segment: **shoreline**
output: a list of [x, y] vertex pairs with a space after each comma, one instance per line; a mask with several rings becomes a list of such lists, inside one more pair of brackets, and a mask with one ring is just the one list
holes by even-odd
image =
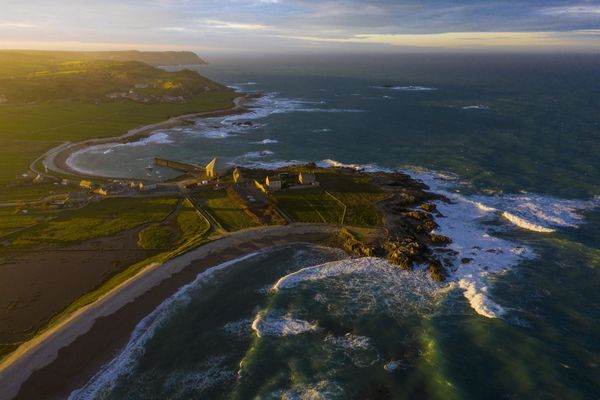
[[[66, 395], [89, 380], [105, 362], [109, 361], [124, 344], [139, 321], [183, 285], [193, 280], [198, 273], [221, 263], [265, 248], [302, 242], [309, 243], [320, 243], [336, 234], [340, 228], [331, 225], [317, 224], [297, 224], [256, 228], [224, 235], [163, 263], [150, 264], [137, 274], [92, 303], [83, 307], [21, 346], [0, 363], [0, 400], [39, 398], [53, 394], [58, 397]], [[62, 379], [56, 379], [59, 372]], [[108, 336], [112, 340], [106, 342]]]
[[78, 142], [65, 142], [51, 149], [41, 156], [36, 159], [31, 165], [31, 169], [38, 173], [41, 173], [35, 170], [35, 163], [40, 160], [49, 170], [59, 174], [72, 175], [83, 178], [88, 177], [104, 179], [127, 179], [129, 178], [98, 175], [88, 171], [78, 169], [69, 163], [69, 159], [74, 155], [91, 147], [109, 144], [122, 144], [136, 142], [144, 139], [150, 136], [158, 129], [168, 129], [180, 126], [190, 119], [226, 116], [242, 114], [248, 111], [245, 104], [246, 100], [250, 98], [248, 94], [237, 96], [233, 101], [235, 103], [231, 108], [204, 112], [180, 115], [161, 122], [146, 125], [132, 129], [122, 135], [102, 138], [93, 138]]

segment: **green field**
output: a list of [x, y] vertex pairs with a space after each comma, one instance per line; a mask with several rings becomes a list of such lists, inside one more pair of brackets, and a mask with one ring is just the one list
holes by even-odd
[[141, 230], [138, 235], [138, 245], [144, 249], [163, 249], [168, 248], [174, 243], [174, 231], [167, 226], [162, 224], [153, 224]]
[[297, 222], [316, 223], [329, 223], [363, 227], [374, 227], [382, 225], [381, 214], [375, 205], [375, 203], [389, 196], [371, 182], [372, 178], [366, 175], [347, 174], [321, 170], [316, 173], [320, 185], [317, 189], [306, 189], [286, 190], [275, 193], [280, 208], [289, 216]]
[[388, 196], [386, 193], [368, 192], [329, 192], [336, 198], [347, 206], [344, 221], [344, 225], [370, 227], [382, 226], [382, 215], [374, 204], [378, 201], [383, 199]]
[[324, 223], [341, 224], [344, 209], [343, 206], [322, 190], [303, 189], [301, 190], [289, 190], [276, 193], [276, 197], [280, 208], [290, 217], [296, 221], [310, 223]]
[[43, 244], [62, 244], [81, 241], [117, 233], [145, 223], [162, 220], [173, 210], [177, 202], [177, 198], [120, 198], [106, 199], [78, 210], [61, 212], [57, 217], [41, 223], [19, 234], [13, 239], [12, 244], [16, 246], [29, 246]]
[[246, 213], [239, 203], [230, 198], [225, 191], [212, 191], [210, 192], [203, 193], [199, 199], [206, 200], [206, 209], [221, 226], [226, 230], [230, 232], [261, 225]]
[[193, 206], [187, 198], [182, 203], [182, 205], [176, 217], [176, 222], [179, 233], [178, 243], [183, 244], [200, 237], [206, 237], [211, 229], [210, 224]]
[[14, 209], [10, 208], [2, 208], [0, 211], [0, 237], [20, 229], [37, 224], [42, 218], [42, 217], [30, 215], [18, 214], [15, 213]]
[[189, 70], [169, 72], [138, 61], [102, 59], [85, 59], [81, 53], [71, 53], [71, 57], [61, 57], [51, 53], [39, 54], [31, 54], [15, 51], [0, 51], [0, 93], [8, 104], [61, 100], [65, 99], [103, 101], [108, 93], [124, 92], [142, 95], [150, 94], [164, 96], [191, 96], [211, 91], [224, 90], [223, 86]]

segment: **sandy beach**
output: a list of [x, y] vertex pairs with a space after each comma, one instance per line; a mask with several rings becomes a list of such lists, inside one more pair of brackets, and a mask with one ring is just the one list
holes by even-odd
[[337, 232], [338, 227], [316, 224], [292, 224], [284, 226], [261, 227], [226, 235], [164, 263], [148, 265], [144, 270], [105, 295], [97, 301], [81, 309], [21, 346], [0, 364], [0, 400], [17, 399], [64, 398], [72, 391], [89, 380], [101, 365], [109, 361], [127, 341], [134, 327], [139, 321], [179, 288], [194, 279], [197, 274], [211, 267], [263, 248], [299, 242], [319, 243], [325, 241]]
[[[159, 129], [166, 129], [180, 126], [188, 121], [192, 119], [224, 116], [241, 114], [248, 111], [245, 107], [245, 103], [249, 96], [239, 96], [234, 99], [234, 104], [233, 108], [206, 112], [181, 115], [158, 123], [147, 125], [133, 129], [120, 136], [103, 138], [96, 138], [74, 143], [66, 142], [50, 150], [39, 158], [49, 170], [62, 174], [75, 175], [85, 177], [90, 177], [110, 179], [123, 177], [107, 177], [93, 174], [91, 171], [83, 171], [77, 169], [68, 161], [73, 155], [90, 147], [109, 144], [128, 143], [139, 141], [149, 136], [155, 131]], [[31, 167], [35, 170], [34, 162]]]

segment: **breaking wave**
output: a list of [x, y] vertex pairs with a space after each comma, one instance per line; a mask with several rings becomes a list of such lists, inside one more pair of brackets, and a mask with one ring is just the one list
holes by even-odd
[[583, 211], [600, 205], [598, 198], [586, 201], [557, 199], [549, 196], [533, 195], [477, 196], [463, 195], [453, 190], [459, 185], [455, 176], [413, 171], [412, 176], [423, 181], [435, 192], [442, 194], [451, 200], [450, 204], [442, 202], [436, 203], [438, 209], [444, 217], [435, 219], [440, 226], [439, 232], [451, 238], [452, 242], [448, 247], [455, 251], [456, 255], [452, 257], [453, 269], [451, 277], [463, 291], [465, 297], [476, 312], [490, 318], [503, 316], [506, 310], [490, 298], [490, 278], [508, 270], [525, 260], [536, 257], [535, 252], [529, 247], [494, 236], [494, 228], [483, 223], [493, 218], [500, 224], [508, 222], [522, 228], [537, 232], [548, 233], [560, 228], [575, 227], [584, 222], [580, 214]]
[[173, 295], [162, 303], [151, 313], [142, 320], [136, 327], [123, 351], [115, 358], [107, 364], [103, 366], [100, 370], [86, 385], [70, 394], [69, 400], [88, 400], [96, 399], [109, 392], [115, 387], [118, 379], [130, 373], [137, 361], [144, 353], [147, 342], [153, 337], [155, 332], [172, 314], [175, 310], [190, 303], [190, 292], [202, 286], [218, 272], [240, 262], [258, 256], [267, 250], [251, 253], [239, 258], [221, 264], [211, 268], [199, 274], [194, 281], [182, 287]]
[[280, 313], [271, 311], [267, 313], [262, 312], [257, 315], [252, 323], [252, 328], [258, 337], [271, 336], [292, 336], [316, 330], [317, 326], [309, 322], [286, 315], [280, 315]]
[[347, 259], [304, 268], [280, 278], [273, 286], [273, 293], [289, 291], [306, 284], [317, 284], [322, 286], [320, 292], [326, 291], [336, 298], [344, 300], [344, 304], [339, 306], [344, 308], [344, 312], [355, 316], [367, 311], [371, 313], [383, 312], [397, 317], [412, 314], [423, 314], [432, 312], [434, 300], [441, 287], [421, 271], [408, 272], [404, 271], [382, 259], [371, 257], [354, 259]]

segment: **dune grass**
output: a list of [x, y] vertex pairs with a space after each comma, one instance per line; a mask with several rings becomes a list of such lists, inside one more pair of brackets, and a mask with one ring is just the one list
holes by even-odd
[[179, 232], [179, 238], [178, 242], [181, 244], [199, 237], [206, 237], [208, 234], [211, 228], [210, 224], [203, 215], [198, 212], [190, 202], [188, 199], [185, 199], [176, 217], [176, 222]]
[[17, 230], [37, 224], [43, 218], [38, 216], [23, 214], [15, 214], [14, 209], [10, 208], [4, 208], [0, 210], [0, 236], [6, 235]]
[[162, 249], [171, 247], [175, 239], [175, 235], [172, 229], [165, 225], [161, 224], [153, 224], [141, 230], [138, 235], [138, 245], [144, 249]]
[[164, 198], [112, 198], [93, 203], [79, 210], [62, 212], [59, 216], [41, 223], [31, 229], [25, 231], [14, 238], [12, 244], [16, 246], [28, 246], [40, 244], [62, 244], [81, 241], [113, 234], [149, 222], [162, 220], [173, 210], [178, 200], [172, 196]]

